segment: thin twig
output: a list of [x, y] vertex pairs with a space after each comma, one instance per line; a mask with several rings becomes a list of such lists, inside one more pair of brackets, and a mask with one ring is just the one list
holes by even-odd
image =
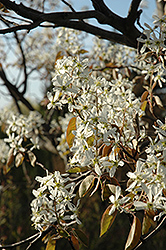
[[60, 0], [65, 4], [74, 12], [76, 12], [72, 6], [72, 5], [65, 1], [66, 0]]
[[25, 243], [30, 241], [34, 239], [39, 236], [40, 236], [41, 233], [39, 232], [23, 240], [9, 245], [1, 246], [0, 245], [0, 249], [12, 248], [25, 244]]

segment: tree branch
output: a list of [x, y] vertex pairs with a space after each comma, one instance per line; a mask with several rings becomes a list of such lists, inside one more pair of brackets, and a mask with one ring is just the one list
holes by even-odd
[[[73, 12], [44, 13], [25, 6], [21, 3], [22, 4], [17, 4], [8, 0], [0, 0], [6, 7], [11, 9], [15, 11], [20, 16], [31, 20], [33, 24], [27, 25], [19, 25], [5, 30], [1, 30], [0, 34], [4, 34], [9, 32], [13, 32], [18, 30], [25, 29], [30, 30], [36, 27], [40, 24], [46, 21], [55, 24], [55, 27], [60, 27], [62, 26], [79, 30], [81, 30], [107, 40], [119, 43], [125, 44], [132, 47], [137, 48], [137, 38], [142, 34], [134, 25], [135, 20], [138, 18], [138, 13], [137, 9], [141, 0], [133, 0], [131, 6], [129, 13], [127, 18], [120, 17], [109, 9], [105, 4], [103, 0], [91, 0], [95, 9], [96, 10], [77, 12], [73, 11]], [[121, 36], [117, 33], [108, 31], [83, 22], [84, 19], [90, 19], [94, 18], [101, 24], [105, 24], [109, 25], [117, 30], [122, 33]], [[74, 19], [78, 20], [74, 22]], [[131, 20], [133, 22], [128, 22]], [[134, 14], [137, 13], [137, 16]], [[82, 23], [82, 25], [79, 24]]]
[[8, 245], [2, 246], [0, 244], [0, 249], [15, 248], [16, 247], [24, 244], [31, 241], [32, 240], [33, 240], [40, 236], [40, 232], [37, 233], [21, 241]]
[[136, 20], [137, 19], [139, 14], [138, 15], [139, 11], [138, 13], [138, 8], [142, 0], [132, 0], [128, 13], [127, 19], [129, 23], [134, 24]]
[[0, 65], [0, 76], [1, 78], [4, 82], [4, 84], [7, 88], [11, 95], [14, 99], [16, 103], [19, 101], [21, 101], [29, 110], [33, 111], [34, 109], [31, 105], [23, 96], [18, 90], [16, 86], [12, 85], [7, 78], [5, 73], [2, 67], [2, 65]]

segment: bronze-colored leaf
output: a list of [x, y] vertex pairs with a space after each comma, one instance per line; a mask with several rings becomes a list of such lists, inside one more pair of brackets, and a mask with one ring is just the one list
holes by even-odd
[[86, 177], [81, 183], [79, 187], [79, 196], [81, 197], [85, 196], [90, 189], [93, 185], [94, 183], [93, 184], [94, 176], [95, 175], [90, 175]]
[[35, 154], [31, 151], [26, 152], [28, 153], [28, 155], [30, 162], [33, 167], [35, 167], [36, 162], [36, 158]]
[[125, 247], [125, 250], [132, 250], [138, 243], [140, 239], [141, 235], [141, 223], [139, 219], [135, 216], [134, 216], [132, 225], [131, 226], [131, 227], [127, 240]]
[[18, 153], [15, 158], [15, 166], [18, 167], [21, 165], [22, 165], [23, 161], [24, 161], [24, 157], [22, 153]]
[[82, 243], [87, 247], [88, 247], [89, 241], [87, 236], [83, 231], [79, 229], [75, 229], [74, 232], [73, 232], [80, 242]]
[[75, 250], [79, 250], [79, 242], [77, 238], [72, 234], [71, 236], [71, 240], [74, 248]]
[[141, 102], [144, 102], [149, 94], [149, 93], [150, 92], [146, 91], [142, 94], [141, 98]]

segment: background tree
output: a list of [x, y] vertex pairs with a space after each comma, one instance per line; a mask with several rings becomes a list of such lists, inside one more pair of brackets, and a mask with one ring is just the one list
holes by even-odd
[[[64, 238], [69, 242], [69, 248], [78, 249], [78, 241], [87, 246], [87, 238], [80, 229], [70, 227], [68, 221], [63, 225], [65, 217], [79, 224], [79, 220], [76, 214], [78, 204], [73, 200], [75, 188], [79, 186], [79, 196], [85, 196], [90, 190], [94, 206], [86, 202], [82, 201], [80, 209], [80, 216], [82, 221], [90, 214], [99, 221], [99, 217], [103, 212], [100, 235], [104, 234], [112, 224], [118, 211], [128, 211], [131, 228], [125, 248], [130, 249], [140, 247], [163, 227], [165, 222], [165, 183], [158, 172], [160, 161], [162, 172], [165, 163], [164, 152], [165, 135], [164, 131], [165, 103], [164, 91], [165, 79], [165, 41], [163, 19], [156, 19], [156, 25], [158, 29], [149, 27], [143, 32], [139, 21], [143, 10], [139, 10], [140, 1], [132, 0], [127, 17], [123, 18], [112, 12], [103, 1], [91, 1], [95, 10], [76, 12], [73, 6], [61, 0], [71, 11], [55, 12], [55, 8], [59, 8], [60, 2], [44, 1], [27, 1], [19, 4], [8, 0], [1, 1], [1, 22], [2, 27], [0, 31], [4, 38], [1, 42], [1, 55], [0, 75], [2, 82], [7, 88], [15, 103], [18, 113], [2, 110], [1, 118], [2, 141], [1, 164], [1, 217], [2, 239], [8, 242], [18, 241], [30, 234], [30, 229], [26, 225], [30, 224], [29, 219], [24, 210], [32, 199], [29, 190], [36, 189], [32, 192], [36, 197], [31, 204], [33, 214], [32, 221], [39, 232], [24, 241], [10, 247], [15, 247], [27, 242], [29, 248], [35, 248], [35, 243], [42, 239], [47, 244], [47, 248], [55, 249], [56, 241], [59, 248], [62, 243], [57, 239]], [[47, 200], [47, 207], [42, 199], [40, 210], [36, 212], [39, 197], [45, 197], [45, 186], [54, 177], [54, 182], [47, 185], [50, 197], [54, 197], [54, 206], [63, 205], [51, 191], [57, 189], [64, 200], [68, 200], [68, 210], [64, 216], [56, 206], [56, 216], [51, 218], [52, 200]], [[150, 183], [148, 179], [140, 184], [133, 174], [141, 175], [140, 165], [151, 170], [149, 162], [140, 163], [140, 158], [147, 159], [153, 155], [153, 167], [152, 172], [157, 182], [162, 185], [162, 194], [156, 193], [154, 186], [149, 190]], [[45, 87], [43, 93], [47, 94], [38, 107], [25, 98], [29, 81], [33, 77], [41, 81]], [[110, 98], [105, 91], [105, 98], [114, 101], [112, 108], [116, 110], [116, 102], [120, 97], [116, 116], [111, 118], [107, 105], [101, 114], [102, 126], [97, 119], [94, 112], [99, 112], [100, 93], [103, 89], [110, 90]], [[90, 240], [90, 249], [95, 249], [109, 247], [109, 237], [93, 243], [94, 229], [88, 230], [92, 223], [90, 218], [87, 222], [86, 230]], [[84, 31], [109, 41], [109, 43], [96, 39], [93, 50], [89, 56], [81, 41], [87, 36], [79, 31]], [[59, 171], [52, 175], [55, 170], [66, 171], [66, 162], [70, 164], [69, 172], [71, 176], [70, 180], [78, 182], [75, 187], [72, 183], [68, 187], [65, 177], [59, 177]], [[85, 121], [91, 101], [94, 114], [93, 121], [89, 128], [77, 131], [77, 127], [85, 126]], [[86, 21], [94, 17], [100, 25], [106, 24], [118, 31], [109, 31], [91, 24]], [[79, 143], [82, 137], [86, 137], [86, 142], [82, 140], [79, 153], [85, 155], [80, 160], [76, 149], [73, 143]], [[40, 211], [46, 212], [51, 221], [39, 219]], [[144, 122], [147, 133], [143, 134], [143, 124], [139, 125], [140, 116]], [[153, 142], [154, 129], [158, 132], [160, 138]], [[8, 62], [12, 52], [17, 57], [14, 61]], [[44, 175], [45, 170], [48, 176], [34, 180], [36, 175]], [[9, 75], [8, 71], [15, 66], [14, 76]], [[108, 131], [112, 138], [102, 131], [103, 124]], [[76, 116], [66, 115], [68, 104], [69, 110]], [[134, 63], [136, 48], [139, 54], [136, 63]], [[142, 222], [142, 235], [146, 235], [139, 244]], [[78, 84], [80, 80], [85, 84], [85, 90]], [[132, 200], [132, 194], [139, 196], [139, 200]], [[91, 87], [86, 84], [90, 78], [93, 83]], [[14, 236], [7, 237], [9, 228]], [[136, 189], [137, 185], [142, 189], [141, 195]], [[100, 193], [99, 186], [101, 190], [102, 206], [99, 200]], [[67, 144], [64, 134], [67, 126]], [[90, 154], [95, 146], [95, 156]], [[123, 234], [126, 239], [125, 231], [127, 226], [127, 220]], [[55, 55], [50, 57], [50, 52], [54, 51]], [[136, 112], [135, 118], [131, 116], [132, 112]], [[130, 49], [116, 44], [127, 45]], [[40, 191], [36, 187], [40, 181]], [[118, 229], [122, 221], [116, 223]], [[152, 220], [159, 215], [157, 222]], [[108, 206], [107, 197], [112, 204]], [[164, 241], [160, 239], [161, 249]], [[142, 95], [140, 104], [138, 95]], [[132, 96], [132, 89], [137, 97]], [[123, 166], [123, 171], [116, 165]], [[55, 65], [54, 79], [52, 74]], [[108, 114], [110, 120], [105, 121]], [[25, 205], [23, 210], [20, 202]], [[149, 207], [145, 209], [145, 204], [154, 208]], [[158, 31], [160, 36], [154, 36]], [[97, 215], [91, 212], [95, 209]], [[16, 212], [19, 213], [20, 223]], [[58, 27], [65, 27], [55, 31]], [[12, 195], [18, 198], [13, 200]], [[65, 28], [71, 28], [76, 30], [69, 30]], [[113, 130], [109, 131], [108, 125]], [[37, 31], [31, 31], [38, 27]], [[103, 166], [107, 168], [103, 172]], [[136, 210], [144, 210], [144, 213]], [[162, 233], [158, 236], [162, 239]], [[16, 224], [18, 229], [13, 228]], [[147, 138], [149, 134], [152, 139]], [[52, 86], [50, 83], [53, 77]], [[36, 151], [40, 147], [40, 152]], [[115, 243], [117, 249], [117, 239]]]

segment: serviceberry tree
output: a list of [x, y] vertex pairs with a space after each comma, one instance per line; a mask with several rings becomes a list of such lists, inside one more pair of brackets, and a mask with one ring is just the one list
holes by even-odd
[[[46, 245], [46, 249], [52, 250], [58, 248], [59, 239], [67, 239], [71, 249], [80, 249], [80, 245], [88, 247], [88, 236], [80, 229], [82, 224], [80, 210], [82, 201], [86, 198], [91, 199], [97, 194], [105, 205], [105, 209], [100, 219], [100, 237], [106, 233], [118, 216], [126, 215], [130, 227], [124, 250], [138, 249], [162, 229], [166, 222], [166, 111], [165, 107], [166, 63], [166, 17], [164, 13], [164, 1], [156, 1], [160, 7], [159, 17], [155, 15], [152, 27], [146, 24], [142, 27], [140, 21], [142, 10], [138, 10], [142, 0], [132, 0], [127, 18], [121, 17], [111, 11], [103, 1], [91, 1], [95, 10], [76, 12], [71, 4], [65, 1], [38, 1], [13, 2], [9, 0], [1, 0], [1, 51], [0, 77], [14, 101], [16, 109], [8, 106], [0, 111], [0, 122], [2, 134], [0, 155], [1, 179], [0, 191], [3, 196], [11, 184], [13, 171], [16, 176], [22, 166], [24, 176], [29, 184], [33, 194], [33, 198], [30, 204], [32, 225], [38, 232], [22, 241], [9, 245], [0, 246], [0, 249], [13, 248], [28, 243], [27, 249], [33, 248], [38, 241], [43, 241]], [[33, 76], [37, 77], [46, 87], [45, 96], [38, 106], [25, 98], [29, 81]], [[86, 50], [83, 41], [88, 37], [83, 31], [96, 35], [90, 52]], [[101, 24], [108, 24], [118, 32], [103, 29], [90, 24], [85, 20], [94, 18]], [[55, 156], [55, 168], [50, 168], [47, 160], [43, 162], [43, 151]], [[10, 64], [6, 48], [13, 50], [15, 44], [20, 51], [16, 51], [16, 58]], [[62, 2], [71, 10], [60, 12], [52, 12], [59, 7]], [[14, 68], [17, 75], [9, 79], [6, 73], [8, 69]], [[33, 182], [28, 173], [31, 164], [33, 168]], [[42, 177], [34, 170], [40, 167], [42, 171]], [[2, 202], [2, 219], [4, 215], [5, 203]], [[6, 221], [2, 221], [2, 230], [5, 225]], [[37, 31], [30, 30], [38, 27]]]

